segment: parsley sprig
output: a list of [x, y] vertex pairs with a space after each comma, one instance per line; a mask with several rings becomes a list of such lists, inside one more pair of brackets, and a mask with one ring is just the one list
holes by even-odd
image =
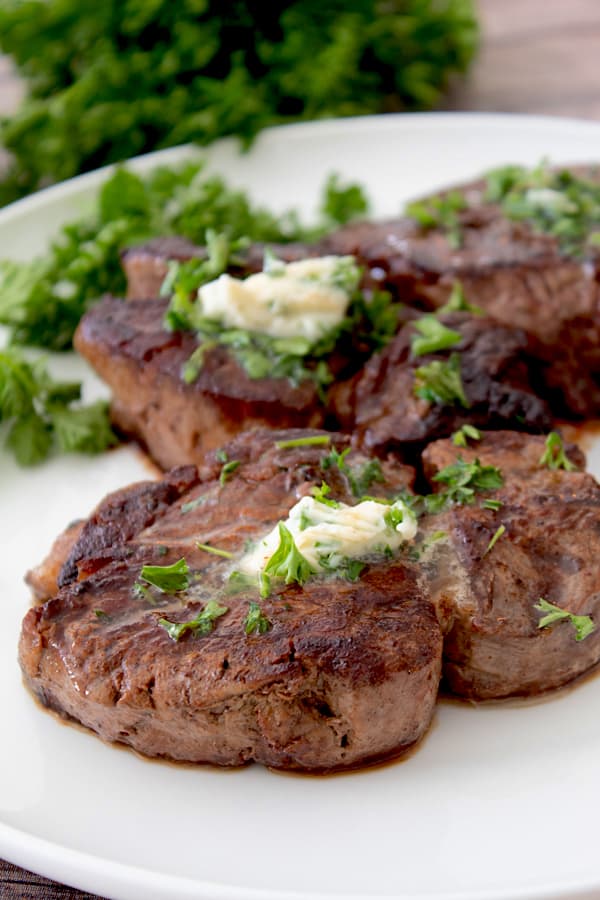
[[462, 244], [462, 232], [460, 218], [460, 213], [467, 208], [466, 198], [462, 192], [454, 190], [443, 195], [409, 203], [405, 210], [407, 216], [414, 219], [424, 230], [439, 229], [445, 233], [450, 247], [454, 249], [460, 248]]
[[142, 581], [153, 586], [161, 592], [170, 594], [184, 591], [188, 589], [190, 583], [189, 576], [189, 567], [184, 557], [172, 564], [165, 566], [158, 566], [144, 565], [141, 569], [139, 577]]
[[576, 641], [582, 641], [592, 633], [596, 627], [592, 619], [589, 615], [576, 615], [549, 602], [541, 597], [534, 606], [536, 609], [546, 613], [538, 622], [538, 628], [544, 628], [562, 620], [568, 620], [575, 630], [575, 637]]
[[444, 406], [460, 405], [464, 408], [470, 408], [470, 403], [466, 396], [462, 382], [460, 354], [454, 351], [447, 361], [435, 360], [424, 366], [418, 367], [415, 371], [414, 394], [432, 404]]
[[250, 635], [254, 633], [263, 634], [267, 632], [271, 627], [271, 623], [267, 616], [263, 614], [260, 605], [253, 601], [250, 602], [248, 612], [244, 622], [244, 628], [246, 635]]
[[420, 334], [412, 336], [411, 343], [412, 356], [419, 356], [437, 352], [454, 346], [461, 341], [462, 337], [460, 333], [445, 326], [433, 315], [426, 315], [415, 321], [413, 327]]
[[268, 561], [262, 572], [269, 577], [282, 578], [286, 584], [296, 583], [303, 585], [314, 572], [310, 564], [298, 549], [292, 534], [283, 522], [279, 522], [278, 527], [280, 541], [277, 548]]
[[79, 405], [81, 388], [77, 383], [56, 381], [51, 377], [42, 361], [29, 362], [15, 347], [0, 351], [0, 428], [6, 432], [5, 444], [21, 465], [33, 465], [42, 461], [54, 451], [89, 453], [99, 453], [118, 442], [110, 424], [107, 405], [103, 400], [87, 406]]

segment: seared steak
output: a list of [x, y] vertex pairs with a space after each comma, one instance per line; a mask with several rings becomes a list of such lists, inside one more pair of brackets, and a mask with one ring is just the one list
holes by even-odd
[[191, 332], [167, 332], [162, 324], [167, 302], [161, 300], [124, 302], [105, 297], [83, 317], [75, 337], [75, 346], [113, 391], [112, 418], [117, 427], [141, 440], [154, 460], [164, 469], [183, 464], [201, 462], [206, 451], [221, 446], [241, 431], [257, 427], [319, 427], [324, 421], [326, 411], [313, 381], [306, 380], [295, 386], [286, 378], [251, 379], [225, 347], [213, 347], [206, 352], [200, 373], [192, 383], [186, 383], [182, 376], [183, 365], [199, 345]]
[[[565, 684], [598, 663], [600, 649], [600, 487], [592, 476], [578, 469], [570, 471], [539, 465], [546, 448], [544, 438], [507, 432], [487, 433], [482, 440], [462, 450], [446, 440], [431, 444], [424, 453], [425, 470], [429, 478], [461, 457], [465, 461], [497, 466], [504, 475], [504, 485], [492, 495], [502, 504], [498, 510], [484, 509], [481, 500], [471, 505], [457, 505], [423, 523], [428, 532], [443, 530], [448, 538], [434, 543], [427, 567], [429, 596], [435, 602], [445, 634], [443, 672], [446, 685], [454, 693], [466, 698], [483, 699], [535, 694]], [[574, 626], [568, 619], [539, 629], [543, 612], [535, 606], [542, 599], [576, 615], [591, 616], [597, 628], [588, 636], [577, 642]], [[572, 463], [583, 465], [582, 453], [571, 446], [567, 451]]]
[[[445, 350], [418, 356], [411, 352], [411, 342], [417, 334], [413, 323], [406, 324], [388, 346], [369, 360], [359, 374], [349, 382], [337, 385], [332, 391], [331, 404], [337, 418], [345, 429], [353, 431], [357, 441], [370, 451], [379, 453], [394, 449], [406, 452], [411, 446], [419, 449], [430, 440], [449, 435], [467, 422], [481, 428], [511, 428], [537, 432], [550, 430], [552, 419], [549, 407], [538, 395], [541, 383], [540, 365], [531, 357], [529, 340], [522, 330], [500, 325], [492, 319], [460, 313], [442, 315], [438, 320], [461, 336], [460, 342]], [[431, 401], [417, 395], [416, 371], [436, 360], [446, 365], [453, 356], [456, 360], [464, 393], [463, 402], [457, 397], [447, 403]]]
[[[234, 564], [197, 546], [198, 541], [239, 555], [247, 541], [265, 534], [309, 488], [327, 477], [333, 498], [351, 501], [350, 485], [340, 467], [321, 468], [321, 459], [331, 448], [276, 449], [274, 439], [299, 435], [299, 432], [244, 435], [226, 448], [227, 456], [241, 465], [221, 484], [222, 465], [214, 456], [197, 475], [193, 468], [176, 471], [158, 483], [135, 485], [106, 499], [85, 525], [62, 571], [57, 596], [26, 614], [20, 645], [20, 659], [27, 685], [46, 705], [88, 726], [106, 740], [122, 742], [149, 756], [233, 766], [254, 760], [278, 768], [320, 771], [359, 765], [396, 755], [421, 737], [432, 715], [441, 666], [441, 633], [433, 607], [423, 596], [412, 569], [397, 558], [369, 566], [356, 583], [333, 577], [311, 577], [303, 586], [283, 584], [259, 606], [271, 624], [266, 632], [246, 634], [245, 624], [250, 602], [259, 599], [255, 587], [228, 588], [224, 577]], [[174, 594], [142, 593], [135, 586], [144, 564], [169, 565], [184, 556], [191, 570], [189, 589]], [[182, 623], [193, 619], [210, 599], [228, 608], [208, 634], [171, 637], [159, 619]], [[412, 471], [383, 463], [384, 480], [372, 484], [371, 493], [394, 494], [411, 483]], [[367, 460], [354, 452], [346, 460], [351, 470]], [[340, 452], [348, 441], [335, 437], [331, 442]]]

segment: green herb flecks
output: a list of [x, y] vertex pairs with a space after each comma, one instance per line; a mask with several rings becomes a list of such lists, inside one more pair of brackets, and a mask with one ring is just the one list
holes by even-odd
[[500, 525], [489, 542], [483, 554], [484, 557], [492, 550], [496, 543], [502, 536], [506, 531], [505, 525]]
[[462, 337], [460, 333], [446, 327], [434, 315], [427, 315], [414, 322], [414, 329], [420, 333], [411, 338], [411, 347], [413, 356], [419, 356], [437, 352], [454, 346], [461, 341]]
[[90, 454], [99, 453], [118, 442], [110, 426], [107, 404], [102, 401], [86, 406], [78, 405], [81, 389], [79, 383], [59, 382], [52, 379], [42, 361], [30, 362], [15, 348], [0, 350], [0, 428], [6, 432], [5, 444], [21, 465], [33, 465], [42, 461], [53, 452], [78, 452]]
[[462, 232], [460, 220], [460, 213], [468, 207], [464, 194], [459, 191], [451, 191], [443, 195], [429, 198], [408, 204], [405, 210], [405, 214], [416, 221], [424, 230], [439, 229], [444, 232], [451, 248], [456, 249], [460, 248], [462, 244]]
[[589, 615], [576, 615], [549, 602], [541, 597], [534, 606], [536, 609], [546, 613], [538, 622], [538, 628], [544, 628], [562, 620], [568, 620], [575, 630], [575, 637], [576, 641], [582, 641], [592, 633], [595, 629], [595, 625], [592, 619]]
[[357, 581], [367, 565], [367, 563], [359, 559], [343, 556], [337, 553], [332, 553], [328, 554], [320, 554], [318, 558], [320, 567], [328, 574], [353, 582]]
[[220, 485], [224, 486], [226, 482], [229, 478], [238, 468], [241, 464], [241, 461], [237, 460], [231, 460], [224, 463], [221, 469], [219, 480]]
[[382, 483], [386, 481], [379, 461], [375, 459], [368, 460], [365, 464], [352, 467], [346, 462], [346, 458], [351, 451], [350, 446], [339, 452], [334, 446], [328, 454], [321, 459], [321, 469], [326, 470], [335, 466], [346, 478], [351, 489], [353, 496], [359, 498], [363, 496], [373, 483]]
[[311, 446], [326, 446], [330, 444], [331, 440], [331, 435], [314, 435], [312, 436], [276, 441], [274, 446], [278, 449], [290, 449], [298, 447]]
[[455, 446], [464, 447], [468, 446], [468, 440], [479, 441], [482, 437], [481, 431], [475, 427], [467, 423], [455, 432], [452, 435], [452, 441]]
[[232, 559], [234, 557], [234, 553], [212, 546], [208, 544], [197, 542], [195, 546], [199, 549], [216, 556], [228, 559]]
[[190, 583], [189, 574], [190, 570], [185, 558], [181, 558], [176, 562], [171, 565], [165, 566], [158, 566], [144, 565], [140, 572], [139, 578], [146, 583], [151, 585], [156, 588], [161, 592], [171, 594], [187, 590]]
[[311, 494], [316, 501], [333, 508], [340, 508], [340, 503], [332, 499], [328, 496], [330, 494], [331, 490], [330, 486], [323, 481], [320, 486], [313, 486], [310, 491]]
[[572, 471], [577, 469], [576, 465], [569, 459], [565, 451], [563, 441], [560, 435], [556, 432], [551, 432], [547, 437], [545, 443], [545, 450], [539, 461], [539, 465], [547, 467], [554, 470], [563, 469], [567, 471]]
[[214, 630], [216, 620], [228, 612], [228, 608], [220, 605], [215, 600], [209, 600], [197, 616], [190, 620], [180, 623], [173, 622], [164, 618], [158, 619], [158, 623], [166, 630], [170, 638], [177, 642], [187, 631], [191, 633], [195, 636], [202, 636], [207, 635]]
[[446, 304], [437, 310], [436, 315], [454, 312], [467, 312], [478, 316], [485, 315], [485, 310], [478, 306], [472, 304], [467, 301], [464, 292], [463, 285], [458, 281], [454, 281], [450, 296]]
[[493, 511], [498, 511], [503, 506], [503, 502], [501, 500], [491, 499], [487, 498], [482, 503], [482, 508], [487, 509]]
[[270, 577], [282, 578], [286, 584], [296, 583], [303, 585], [314, 572], [310, 564], [298, 550], [292, 535], [283, 522], [279, 522], [278, 527], [280, 540], [277, 548], [270, 558], [263, 570], [264, 574]]
[[457, 461], [441, 470], [433, 477], [433, 481], [446, 486], [440, 493], [428, 495], [424, 498], [427, 511], [431, 513], [437, 513], [454, 504], [472, 504], [475, 500], [476, 494], [488, 491], [496, 490], [502, 486], [504, 481], [501, 471], [495, 466], [482, 466], [478, 458], [469, 464], [459, 457]]
[[244, 622], [244, 628], [246, 635], [250, 635], [254, 633], [263, 634], [267, 632], [271, 627], [271, 622], [263, 613], [259, 604], [255, 602], [250, 602], [248, 612]]
[[504, 213], [508, 218], [529, 223], [534, 230], [551, 235], [556, 238], [563, 253], [577, 257], [586, 256], [600, 241], [600, 183], [581, 177], [566, 169], [553, 170], [544, 162], [530, 170], [519, 166], [509, 166], [487, 173], [487, 198], [493, 202], [499, 203]]
[[461, 370], [460, 353], [451, 353], [449, 360], [445, 361], [435, 360], [424, 366], [418, 367], [415, 371], [414, 394], [430, 403], [445, 406], [460, 405], [465, 408], [469, 408], [470, 404], [465, 394], [461, 376]]

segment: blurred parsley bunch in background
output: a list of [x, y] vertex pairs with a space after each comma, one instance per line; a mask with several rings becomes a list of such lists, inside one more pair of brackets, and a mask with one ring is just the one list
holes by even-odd
[[18, 114], [1, 124], [0, 141], [12, 154], [13, 164], [0, 182], [0, 205], [52, 182], [148, 151], [190, 141], [206, 143], [225, 135], [237, 134], [247, 144], [262, 127], [294, 120], [431, 108], [438, 102], [451, 74], [467, 69], [477, 45], [477, 27], [472, 0], [273, 0], [103, 0], [4, 0], [0, 8], [0, 50], [12, 56], [29, 90]]

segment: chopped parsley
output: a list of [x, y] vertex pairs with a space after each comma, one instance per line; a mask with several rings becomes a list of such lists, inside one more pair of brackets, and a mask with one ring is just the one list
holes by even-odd
[[438, 472], [433, 478], [435, 482], [446, 485], [444, 489], [436, 494], [427, 495], [424, 499], [427, 511], [431, 513], [437, 513], [454, 504], [470, 504], [474, 502], [477, 493], [498, 489], [503, 485], [504, 481], [502, 474], [496, 466], [482, 466], [478, 458], [469, 464], [459, 456], [456, 462], [447, 466]]
[[503, 506], [503, 502], [501, 500], [491, 499], [485, 499], [482, 503], [482, 508], [489, 509], [487, 510], [497, 511]]
[[445, 326], [433, 315], [427, 315], [414, 322], [414, 329], [420, 333], [412, 336], [411, 343], [412, 356], [419, 356], [437, 352], [454, 346], [461, 341], [462, 337], [460, 333]]
[[600, 242], [600, 183], [578, 176], [566, 169], [552, 170], [545, 161], [532, 169], [512, 165], [489, 172], [487, 176], [487, 199], [500, 205], [504, 214], [510, 219], [527, 222], [536, 231], [548, 234], [557, 239], [560, 249], [565, 254], [581, 258]]
[[331, 490], [330, 486], [323, 481], [318, 488], [316, 485], [311, 488], [310, 492], [316, 501], [333, 508], [339, 508], [339, 502], [332, 499], [327, 496], [330, 494]]
[[468, 312], [474, 315], [482, 316], [486, 312], [480, 307], [472, 304], [467, 301], [465, 296], [463, 287], [460, 281], [455, 281], [452, 288], [449, 299], [446, 304], [438, 309], [436, 314], [438, 315], [453, 312]]
[[320, 567], [326, 572], [352, 582], [356, 582], [365, 568], [367, 564], [359, 559], [349, 557], [340, 555], [334, 552], [329, 554], [320, 554], [318, 558]]
[[459, 249], [462, 244], [462, 232], [459, 214], [467, 208], [466, 198], [462, 192], [454, 190], [441, 195], [410, 203], [406, 207], [405, 214], [416, 221], [422, 229], [427, 230], [437, 228], [445, 232], [449, 244], [452, 249]]
[[223, 463], [221, 470], [219, 480], [220, 485], [223, 486], [231, 475], [233, 474], [241, 464], [241, 461], [237, 460], [231, 460]]
[[255, 602], [250, 602], [248, 612], [244, 624], [244, 628], [246, 635], [250, 635], [254, 633], [263, 634], [267, 632], [271, 627], [271, 622], [262, 612], [260, 605]]
[[277, 449], [289, 449], [306, 446], [327, 446], [331, 441], [330, 435], [315, 435], [313, 436], [276, 441], [275, 445]]
[[576, 641], [582, 641], [595, 630], [595, 625], [592, 619], [589, 615], [576, 615], [549, 602], [541, 597], [534, 606], [536, 609], [546, 613], [538, 622], [538, 628], [543, 628], [562, 620], [568, 620], [575, 630], [575, 637]]
[[470, 404], [465, 394], [461, 376], [461, 370], [460, 353], [454, 352], [447, 361], [435, 360], [424, 366], [418, 367], [415, 371], [414, 394], [430, 403], [444, 406], [459, 405], [465, 408], [469, 408]]
[[350, 467], [346, 462], [346, 458], [351, 451], [350, 447], [345, 448], [340, 454], [335, 447], [321, 460], [321, 468], [326, 470], [334, 466], [346, 477], [353, 495], [358, 498], [362, 498], [372, 484], [385, 482], [385, 478], [379, 461], [375, 459], [368, 460], [363, 466]]
[[463, 447], [467, 447], [469, 439], [475, 441], [481, 440], [482, 436], [481, 431], [472, 425], [467, 423], [455, 432], [452, 435], [452, 441], [455, 446]]
[[303, 585], [314, 572], [310, 564], [299, 551], [292, 535], [283, 522], [279, 522], [278, 526], [280, 541], [278, 546], [263, 569], [263, 573], [268, 576], [282, 578], [286, 584], [295, 583]]
[[158, 566], [144, 565], [140, 572], [139, 578], [164, 593], [177, 593], [188, 589], [190, 583], [189, 576], [189, 567], [184, 557], [171, 565], [163, 566]]
[[234, 557], [234, 553], [218, 548], [214, 547], [208, 544], [197, 542], [196, 545], [197, 548], [206, 552], [223, 558], [230, 559]]
[[219, 605], [215, 600], [209, 600], [197, 616], [192, 619], [185, 622], [179, 623], [172, 622], [164, 618], [160, 618], [158, 622], [167, 632], [170, 638], [177, 642], [187, 631], [191, 632], [194, 636], [207, 635], [214, 629], [216, 620], [227, 612], [229, 608]]
[[499, 539], [505, 533], [506, 529], [504, 525], [500, 525], [496, 531], [488, 544], [487, 548], [484, 552], [483, 556], [485, 556], [492, 550], [496, 543]]
[[206, 495], [202, 495], [202, 496], [186, 502], [181, 505], [180, 509], [183, 514], [187, 514], [205, 503], [207, 499]]
[[576, 465], [572, 463], [566, 454], [561, 436], [556, 432], [551, 432], [547, 437], [545, 443], [545, 451], [539, 460], [539, 465], [544, 466], [554, 470], [563, 469], [567, 471], [572, 471], [577, 469]]

